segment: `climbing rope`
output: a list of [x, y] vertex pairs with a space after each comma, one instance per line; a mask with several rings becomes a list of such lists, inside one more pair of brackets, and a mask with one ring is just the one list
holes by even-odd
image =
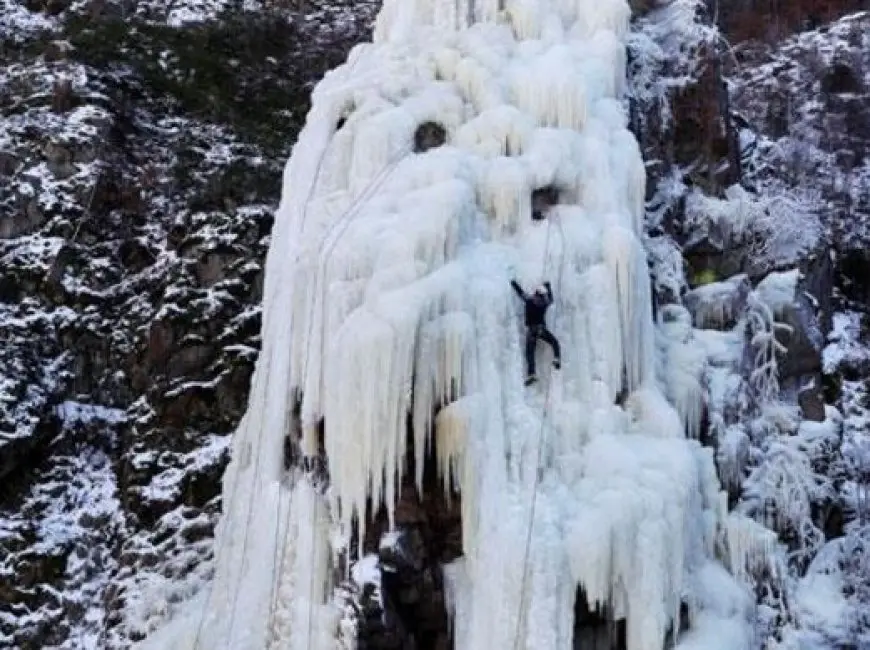
[[[268, 620], [272, 629], [271, 634], [274, 638], [274, 624], [273, 624], [280, 578], [283, 572], [283, 563], [286, 546], [286, 538], [289, 531], [290, 515], [293, 505], [293, 491], [288, 489], [290, 501], [287, 510], [287, 514], [283, 528], [277, 523], [275, 527], [275, 535], [273, 547], [273, 567], [275, 567], [274, 574], [270, 591], [270, 603]], [[278, 510], [278, 520], [280, 523], [280, 513], [285, 510], [282, 507], [282, 501], [285, 490], [279, 487]]]
[[[520, 631], [524, 617], [524, 604], [529, 572], [529, 559], [539, 485], [542, 471], [541, 460], [543, 453], [546, 425], [549, 415], [552, 380], [547, 384], [536, 453], [534, 485], [533, 483], [530, 511], [525, 541], [523, 565], [523, 571], [520, 588], [520, 596], [515, 629], [513, 650], [519, 650]], [[551, 210], [548, 220], [544, 251], [543, 274], [545, 279], [549, 260], [548, 256], [551, 224], [554, 217]], [[560, 253], [559, 274], [557, 278], [557, 289], [556, 294], [560, 296], [564, 263], [565, 245], [564, 232], [559, 224], [562, 240], [562, 245]]]
[[[210, 582], [207, 597], [200, 616], [196, 634], [194, 639], [193, 650], [199, 650], [201, 638], [204, 627], [206, 609], [214, 591], [216, 576], [214, 576]], [[227, 544], [227, 538], [225, 534], [218, 541], [217, 548], [214, 555], [216, 567], [220, 565], [225, 555]], [[233, 482], [231, 487], [227, 494], [235, 494], [241, 474], [241, 470], [238, 470], [233, 477]], [[258, 472], [260, 465], [262, 444], [258, 438], [256, 454]], [[254, 492], [252, 489], [249, 504], [249, 512], [248, 521], [250, 521], [250, 515], [254, 498]], [[243, 544], [243, 548], [246, 548], [247, 542], [247, 525]], [[265, 396], [260, 407], [263, 412], [265, 412]], [[238, 592], [238, 584], [240, 584], [242, 572], [240, 571], [236, 592]], [[229, 587], [227, 586], [224, 594], [229, 597]], [[234, 601], [234, 614], [237, 601], [237, 597]], [[230, 632], [233, 629], [234, 621], [231, 624]]]
[[[350, 224], [358, 215], [362, 207], [371, 199], [374, 194], [392, 174], [408, 153], [404, 148], [396, 153], [355, 200], [344, 214], [329, 227], [321, 242], [321, 247], [318, 253], [319, 262], [318, 273], [315, 277], [315, 287], [319, 288], [322, 295], [320, 305], [321, 313], [325, 308], [326, 295], [325, 276], [328, 263], [337, 245], [346, 233]], [[307, 374], [310, 358], [310, 344], [314, 318], [310, 316], [308, 323], [306, 356], [303, 369]], [[325, 320], [321, 318], [323, 329], [321, 336], [321, 355], [323, 352], [323, 340], [325, 332]], [[329, 239], [338, 227], [340, 229], [337, 235], [330, 243]], [[321, 287], [317, 287], [319, 279]]]
[[[323, 294], [320, 305], [321, 309], [325, 309], [326, 291], [326, 283], [324, 277], [330, 259], [337, 245], [346, 233], [348, 227], [360, 212], [362, 208], [393, 172], [401, 161], [407, 154], [407, 150], [401, 150], [395, 154], [387, 164], [370, 182], [342, 215], [331, 224], [321, 241], [318, 257], [320, 262], [315, 282], [321, 284], [319, 288]], [[285, 520], [280, 544], [278, 540], [280, 527], [276, 527], [276, 538], [274, 548], [273, 566], [278, 567], [286, 556], [286, 546], [290, 523], [289, 513]], [[276, 570], [276, 579], [272, 582], [269, 620], [273, 622], [277, 601], [277, 594], [283, 569], [283, 563], [280, 570]], [[315, 530], [317, 522], [317, 505], [313, 504], [310, 524], [311, 540], [311, 555], [310, 564], [313, 565], [315, 552]], [[309, 366], [311, 350], [311, 336], [314, 319], [309, 317], [309, 323], [305, 362], [304, 369]], [[313, 603], [309, 602], [307, 632], [307, 644], [310, 649], [311, 642]], [[312, 571], [308, 594], [313, 592], [314, 575]], [[325, 335], [325, 322], [321, 318], [323, 329], [321, 336], [321, 346]], [[307, 215], [307, 206], [313, 194], [313, 189], [309, 193], [306, 203], [306, 211], [303, 216]], [[281, 513], [281, 502], [279, 494], [278, 508]], [[317, 489], [316, 483], [312, 481], [312, 489]], [[337, 229], [339, 233], [330, 241]]]
[[[318, 256], [322, 255], [324, 249], [327, 245], [327, 241], [337, 226], [343, 222], [348, 223], [358, 211], [359, 206], [369, 199], [373, 188], [377, 189], [400, 160], [398, 154], [395, 161], [388, 164], [369, 184], [339, 219], [330, 226], [323, 238]], [[277, 567], [286, 555], [287, 534], [289, 530], [290, 520], [289, 514], [285, 521], [282, 536], [280, 527], [276, 526], [276, 530], [274, 546], [273, 565]], [[307, 219], [309, 205], [312, 199], [325, 155], [325, 149], [315, 170], [314, 179], [306, 196], [300, 226], [300, 231], [304, 231], [304, 226]], [[278, 590], [282, 571], [277, 571], [270, 592], [270, 611], [269, 620], [273, 621], [276, 604]], [[310, 359], [310, 337], [314, 319], [310, 318], [309, 322], [308, 337], [309, 345], [306, 349], [305, 369]], [[278, 517], [282, 511], [283, 490], [279, 495], [278, 506]], [[292, 491], [290, 505], [292, 508]]]
[[[313, 611], [314, 570], [310, 570], [308, 590], [309, 598], [307, 616], [307, 622], [306, 645], [307, 650], [311, 650], [311, 643]], [[317, 524], [317, 518], [318, 510], [316, 501], [313, 500], [311, 510], [310, 535], [309, 541], [311, 552], [309, 562], [309, 566], [313, 567], [315, 559], [315, 528]], [[312, 490], [315, 488], [312, 483]]]
[[[304, 231], [304, 225], [307, 218], [309, 206], [315, 191], [327, 150], [326, 146], [322, 151], [303, 206], [303, 212], [299, 230]], [[252, 489], [249, 501], [242, 546], [242, 553], [243, 563], [247, 562], [247, 549], [249, 538], [249, 533], [254, 510], [255, 491]], [[241, 581], [244, 571], [244, 567], [239, 572], [233, 597], [233, 602], [229, 633], [227, 637], [227, 644], [232, 637], [236, 618]], [[257, 449], [257, 460], [255, 474], [259, 474], [261, 464], [262, 440], [258, 436]], [[274, 609], [274, 598], [278, 587], [273, 579], [273, 585], [270, 591], [270, 622]], [[273, 552], [273, 562], [277, 563], [279, 555], [277, 545]], [[279, 486], [278, 512], [280, 517], [281, 506], [280, 488]], [[282, 549], [281, 557], [286, 549], [286, 528], [285, 530], [285, 538]], [[289, 528], [289, 515], [284, 525]], [[261, 408], [265, 411], [266, 406], [265, 402]], [[308, 356], [306, 351], [306, 367], [308, 360]]]
[[[326, 154], [326, 148], [324, 148], [320, 155], [311, 184], [309, 188], [303, 208], [302, 221], [303, 227], [307, 214], [308, 208], [314, 192]], [[194, 639], [193, 650], [199, 650], [205, 619], [205, 613], [214, 590], [216, 579], [216, 575], [210, 582], [207, 599], [200, 616], [196, 634]], [[252, 516], [254, 501], [256, 494], [252, 489], [248, 505], [248, 512], [242, 546], [242, 556], [244, 559], [248, 543], [248, 533]], [[239, 588], [245, 568], [241, 568], [237, 578], [228, 638], [228, 644], [234, 630]], [[219, 566], [225, 555], [228, 537], [224, 535], [219, 542], [215, 557], [215, 567]], [[262, 439], [258, 436], [256, 448], [256, 465], [255, 474], [258, 474], [261, 466], [262, 452]], [[227, 494], [235, 494], [242, 473], [241, 468], [234, 474], [232, 486]], [[266, 411], [265, 394], [260, 405], [261, 413]], [[226, 585], [225, 596], [229, 596], [230, 585]]]
[[[321, 152], [304, 202], [300, 225], [300, 232], [304, 230], [310, 204], [319, 179], [327, 151], [328, 145]], [[206, 600], [199, 618], [193, 645], [193, 650], [199, 650], [205, 619], [205, 613], [214, 592], [216, 576], [213, 576], [209, 583]], [[87, 202], [85, 210], [70, 240], [75, 241], [82, 225], [89, 218], [92, 205], [97, 188], [104, 170], [100, 167], [98, 175]], [[214, 554], [215, 566], [219, 566], [226, 552], [227, 537], [225, 534], [218, 543]], [[229, 638], [232, 636], [238, 599], [238, 588], [244, 571], [240, 570], [236, 588], [236, 595], [234, 599]], [[262, 442], [258, 439], [256, 454], [256, 472], [258, 475], [261, 465]], [[237, 471], [233, 478], [233, 483], [228, 494], [234, 494], [240, 479], [241, 471]], [[255, 491], [252, 489], [248, 507], [248, 524], [251, 519]], [[245, 535], [243, 541], [243, 558], [247, 548], [248, 538], [247, 534], [250, 526], [246, 525]], [[355, 60], [351, 65], [349, 75], [353, 75], [360, 60]], [[107, 633], [107, 617], [100, 635], [100, 639], [104, 638]], [[260, 408], [264, 413], [266, 407], [264, 395]], [[286, 530], [289, 526], [289, 515], [285, 527], [285, 545], [286, 543]], [[278, 507], [281, 511], [281, 495], [279, 491]], [[227, 584], [225, 596], [228, 596], [229, 587]], [[290, 507], [292, 508], [292, 491], [291, 497]], [[273, 593], [270, 599], [275, 598]], [[276, 524], [276, 536], [278, 527]]]

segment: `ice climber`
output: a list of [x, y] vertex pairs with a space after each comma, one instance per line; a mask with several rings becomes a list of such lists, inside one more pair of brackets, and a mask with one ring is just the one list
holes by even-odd
[[527, 329], [525, 345], [525, 354], [527, 370], [527, 377], [525, 382], [527, 386], [535, 382], [537, 378], [535, 372], [535, 355], [537, 343], [539, 339], [547, 343], [552, 347], [554, 355], [553, 366], [558, 370], [561, 366], [560, 343], [548, 329], [545, 322], [545, 315], [548, 308], [553, 302], [553, 296], [550, 282], [544, 282], [530, 297], [526, 294], [516, 280], [512, 280], [511, 285], [517, 294], [523, 299], [525, 308], [525, 324]]

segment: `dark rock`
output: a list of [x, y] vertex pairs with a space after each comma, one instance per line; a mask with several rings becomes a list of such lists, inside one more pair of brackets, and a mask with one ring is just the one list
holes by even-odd
[[68, 79], [65, 78], [55, 81], [52, 90], [52, 98], [51, 109], [56, 113], [62, 114], [70, 111], [77, 106], [80, 102], [73, 89], [72, 82]]
[[578, 650], [584, 649], [599, 650], [627, 650], [627, 631], [625, 619], [614, 620], [611, 613], [607, 610], [591, 609], [585, 591], [582, 587], [578, 587], [576, 591], [574, 610], [573, 649]]
[[865, 6], [862, 0], [829, 0], [821, 3], [816, 0], [794, 0], [786, 5], [776, 6], [751, 0], [740, 0], [717, 6], [719, 10], [719, 24], [732, 43], [757, 39], [774, 42], [798, 30], [813, 29], [838, 18], [862, 10]]
[[0, 151], [0, 177], [7, 177], [12, 175], [16, 170], [20, 164], [20, 160], [13, 152], [7, 151]]
[[137, 273], [143, 270], [155, 261], [155, 256], [147, 245], [136, 239], [127, 239], [120, 246], [118, 252], [121, 262], [130, 272]]
[[798, 394], [798, 401], [801, 411], [802, 417], [807, 420], [822, 422], [826, 419], [824, 396], [820, 387], [813, 384], [802, 389]]
[[821, 371], [821, 354], [824, 344], [824, 336], [819, 327], [819, 323], [811, 303], [805, 297], [798, 295], [794, 304], [786, 308], [778, 314], [778, 320], [792, 327], [791, 333], [783, 336], [782, 342], [787, 348], [779, 367], [781, 380], [814, 378]]
[[447, 133], [444, 127], [440, 124], [433, 122], [425, 122], [418, 127], [414, 134], [414, 151], [417, 153], [422, 153], [429, 150], [446, 144]]
[[560, 192], [557, 187], [551, 186], [535, 189], [532, 193], [531, 201], [532, 213], [532, 219], [538, 221], [544, 219], [551, 208], [559, 203]]
[[[413, 482], [407, 479], [403, 483], [396, 510], [397, 530], [387, 535], [386, 514], [381, 510], [369, 525], [365, 547], [369, 552], [377, 551], [380, 561], [386, 624], [370, 630], [368, 622], [361, 625], [360, 636], [367, 639], [365, 648], [414, 648], [418, 650], [433, 650], [451, 646], [441, 566], [461, 556], [461, 520], [459, 495], [447, 501], [435, 465], [435, 450], [430, 450], [425, 459], [423, 495], [419, 495]], [[411, 466], [406, 476], [415, 475]], [[408, 457], [413, 458], [412, 449]]]
[[720, 54], [717, 50], [711, 48], [698, 54], [702, 71], [694, 83], [687, 86], [675, 94], [671, 101], [673, 128], [670, 138], [672, 145], [670, 163], [691, 168], [689, 180], [693, 186], [697, 186], [714, 195], [718, 194], [719, 190], [732, 184], [740, 179], [739, 152], [737, 148], [737, 137], [732, 118], [728, 94], [723, 77]]
[[223, 253], [216, 251], [208, 251], [197, 261], [196, 268], [196, 275], [201, 286], [208, 287], [213, 285], [219, 281], [225, 279], [228, 267], [237, 262], [239, 258], [238, 253], [232, 252]]
[[[33, 233], [39, 229], [46, 221], [46, 217], [36, 201], [20, 197], [18, 210], [0, 216], [0, 239], [17, 237]], [[39, 186], [38, 180], [35, 185]]]
[[831, 329], [834, 309], [833, 304], [833, 296], [836, 278], [834, 261], [837, 257], [826, 245], [822, 245], [804, 257], [801, 261], [800, 267], [802, 276], [799, 288], [810, 297], [822, 333], [826, 335]]
[[651, 10], [656, 7], [657, 4], [655, 0], [629, 0], [629, 4], [633, 16], [640, 17], [646, 14]]
[[[798, 278], [793, 284], [785, 278], [787, 274], [779, 273], [771, 274], [756, 287], [761, 299], [769, 305], [777, 322], [785, 324], [789, 327], [777, 333], [777, 339], [785, 348], [785, 352], [778, 361], [780, 385], [786, 391], [796, 396], [809, 383], [820, 388], [822, 363], [821, 354], [825, 344], [827, 332], [823, 329], [822, 314], [817, 299], [805, 289], [805, 277], [796, 270], [788, 273], [796, 274]], [[786, 289], [790, 292], [788, 297], [782, 294]]]
[[187, 376], [202, 370], [213, 361], [216, 352], [213, 346], [196, 343], [190, 343], [179, 347], [168, 359], [165, 368], [166, 377], [170, 379]]
[[837, 259], [837, 271], [836, 275], [837, 285], [847, 297], [859, 303], [870, 304], [870, 250], [863, 248], [855, 248], [843, 252]]
[[824, 75], [821, 80], [821, 89], [823, 93], [835, 94], [846, 93], [859, 93], [863, 91], [863, 85], [861, 77], [847, 64], [843, 62], [838, 62], [833, 65]]

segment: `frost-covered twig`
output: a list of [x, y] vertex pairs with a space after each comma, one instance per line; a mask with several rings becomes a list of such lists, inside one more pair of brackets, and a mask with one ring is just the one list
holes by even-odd
[[772, 309], [752, 291], [748, 297], [746, 321], [747, 332], [754, 355], [749, 381], [760, 403], [766, 403], [775, 399], [779, 392], [779, 369], [777, 355], [785, 353], [786, 347], [778, 341], [776, 336], [778, 332], [792, 333], [792, 327], [788, 324], [776, 322]]

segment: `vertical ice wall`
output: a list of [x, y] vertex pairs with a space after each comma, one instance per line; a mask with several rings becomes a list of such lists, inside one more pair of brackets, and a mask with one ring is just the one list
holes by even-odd
[[[683, 398], [677, 411], [664, 399], [659, 380], [645, 255], [641, 243], [645, 170], [621, 104], [629, 8], [623, 0], [385, 0], [371, 44], [361, 45], [315, 89], [311, 111], [289, 163], [266, 269], [262, 351], [224, 485], [225, 514], [218, 532], [216, 572], [201, 618], [185, 626], [172, 647], [212, 650], [323, 649], [334, 647], [335, 612], [330, 604], [330, 532], [345, 538], [369, 498], [392, 513], [406, 449], [406, 421], [410, 413], [416, 457], [434, 442], [443, 475], [460, 483], [463, 505], [463, 558], [447, 569], [459, 650], [502, 648], [562, 650], [571, 649], [575, 590], [581, 584], [591, 602], [626, 620], [629, 650], [659, 650], [684, 601], [698, 622], [687, 642], [741, 650], [749, 645], [746, 595], [713, 558], [716, 544], [727, 544], [724, 505], [709, 453], [684, 434], [699, 405]], [[542, 383], [524, 389], [520, 307], [508, 284], [513, 276], [527, 289], [551, 280], [557, 298], [548, 319], [565, 352], [563, 370], [550, 373], [548, 351], [539, 351]], [[301, 475], [286, 476], [281, 462], [285, 436], [301, 435], [307, 451], [316, 451], [321, 419], [331, 482], [326, 498]], [[424, 152], [412, 152], [416, 128], [427, 121], [444, 127], [447, 143]], [[560, 198], [545, 221], [531, 220], [530, 193], [549, 186]], [[290, 415], [299, 395], [301, 431]], [[686, 371], [670, 383], [698, 380]], [[686, 385], [677, 394], [696, 395], [695, 385]]]

